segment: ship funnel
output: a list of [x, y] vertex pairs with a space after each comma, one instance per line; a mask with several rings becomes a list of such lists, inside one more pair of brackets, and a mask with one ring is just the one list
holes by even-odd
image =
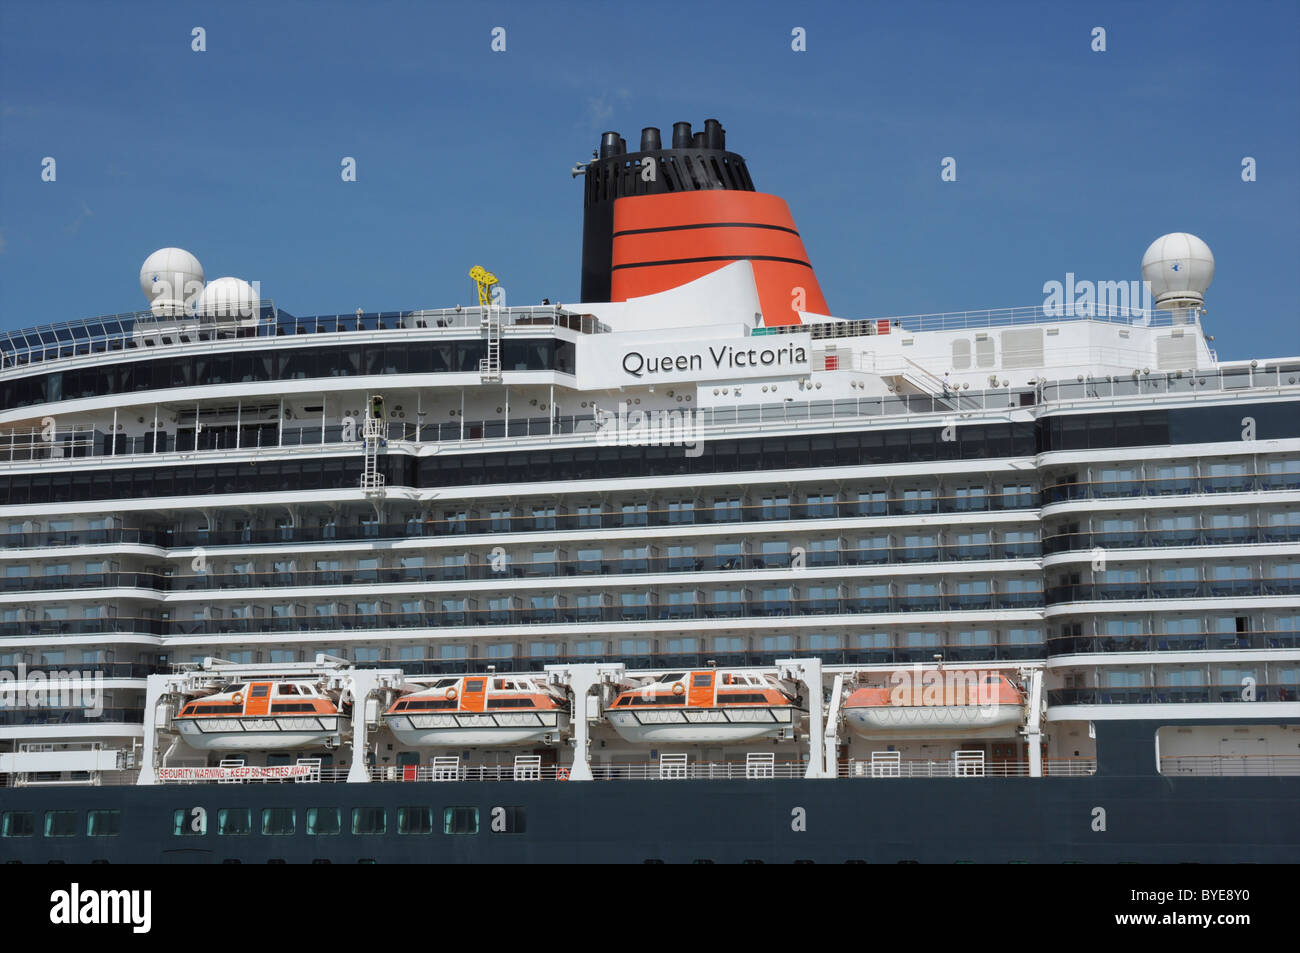
[[671, 149], [663, 149], [658, 127], [643, 127], [639, 152], [628, 157], [626, 143], [615, 131], [602, 134], [597, 158], [585, 166], [581, 301], [588, 302], [623, 301], [676, 288], [737, 261], [750, 261], [766, 326], [799, 324], [799, 312], [830, 313], [786, 203], [776, 196], [756, 192], [743, 157], [725, 149], [725, 130], [718, 119], [707, 119], [701, 132], [693, 133], [690, 122], [673, 123]]
[[725, 131], [719, 121], [715, 119], [707, 119], [705, 122], [705, 147], [712, 150], [721, 150], [725, 149]]
[[611, 132], [602, 133], [599, 151], [599, 157], [603, 159], [619, 155], [620, 150], [620, 135], [616, 132]]

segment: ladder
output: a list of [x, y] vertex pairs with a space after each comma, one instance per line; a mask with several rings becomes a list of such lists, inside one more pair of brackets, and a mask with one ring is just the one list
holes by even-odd
[[372, 417], [368, 412], [363, 424], [364, 456], [364, 464], [360, 487], [370, 495], [384, 495], [384, 475], [378, 470], [378, 452], [385, 435], [385, 421]]
[[500, 352], [501, 328], [501, 319], [500, 308], [486, 304], [482, 306], [482, 313], [480, 326], [485, 335], [486, 345], [486, 357], [480, 360], [479, 366], [481, 382], [486, 383], [500, 382], [502, 380]]

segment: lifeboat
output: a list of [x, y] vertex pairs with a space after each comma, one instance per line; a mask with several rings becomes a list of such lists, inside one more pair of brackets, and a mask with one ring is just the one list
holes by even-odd
[[792, 733], [797, 711], [794, 699], [773, 676], [758, 673], [707, 670], [664, 674], [655, 681], [620, 693], [604, 713], [616, 732], [625, 740], [636, 743], [662, 742], [727, 743]]
[[298, 681], [249, 681], [187, 702], [172, 721], [189, 746], [202, 750], [256, 750], [295, 749], [328, 746], [337, 741], [340, 713], [336, 703], [313, 683]]
[[525, 676], [478, 676], [441, 678], [428, 688], [400, 696], [384, 714], [385, 721], [400, 742], [415, 747], [507, 746], [555, 742], [568, 730], [567, 698], [540, 678]]
[[940, 673], [930, 672], [919, 678], [908, 672], [895, 673], [890, 679], [891, 685], [859, 688], [850, 694], [843, 705], [845, 719], [851, 729], [860, 736], [876, 738], [901, 736], [989, 735], [996, 736], [1013, 734], [1025, 717], [1025, 700], [1023, 694], [1006, 676], [986, 673], [971, 673], [952, 670]]

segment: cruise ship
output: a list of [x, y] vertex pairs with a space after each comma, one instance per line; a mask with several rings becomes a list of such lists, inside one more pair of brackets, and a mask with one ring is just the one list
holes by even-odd
[[999, 310], [865, 318], [832, 316], [787, 203], [759, 190], [716, 120], [643, 131], [637, 152], [612, 131], [574, 172], [585, 194], [579, 303], [508, 303], [490, 270], [468, 260], [478, 300], [455, 307], [297, 317], [244, 279], [207, 277], [193, 253], [164, 247], [144, 261], [141, 310], [0, 334], [0, 858], [9, 863], [728, 862], [1293, 862], [1300, 838], [1300, 356], [1218, 361], [1205, 321], [1214, 260], [1204, 241], [1182, 232], [1157, 237], [1141, 260], [1141, 282], [1059, 281], [1040, 304]]

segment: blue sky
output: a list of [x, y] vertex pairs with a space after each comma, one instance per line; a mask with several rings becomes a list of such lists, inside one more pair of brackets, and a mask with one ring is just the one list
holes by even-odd
[[[472, 300], [469, 266], [481, 262], [499, 276], [513, 304], [578, 298], [582, 187], [568, 172], [612, 128], [634, 143], [642, 126], [720, 118], [760, 189], [788, 200], [833, 313], [861, 317], [1038, 304], [1047, 280], [1136, 280], [1144, 248], [1164, 231], [1192, 231], [1208, 241], [1218, 261], [1206, 319], [1222, 359], [1300, 353], [1296, 278], [1300, 246], [1300, 3], [1288, 2], [954, 3], [500, 3], [76, 2], [0, 0], [0, 326], [8, 328], [142, 308], [138, 266], [154, 248], [175, 244], [196, 253], [210, 279], [227, 274], [260, 281], [264, 294], [295, 315], [442, 306]], [[356, 157], [358, 181], [341, 182], [341, 157]], [[942, 157], [957, 159], [957, 182], [940, 181]], [[1242, 157], [1257, 159], [1257, 182], [1241, 181]], [[191, 51], [192, 27], [206, 29], [207, 52]], [[791, 51], [791, 29], [806, 29], [807, 52]], [[41, 160], [55, 157], [57, 181], [41, 182]], [[490, 50], [493, 27], [506, 28], [506, 52]], [[1089, 49], [1095, 26], [1106, 28], [1106, 52]]]

